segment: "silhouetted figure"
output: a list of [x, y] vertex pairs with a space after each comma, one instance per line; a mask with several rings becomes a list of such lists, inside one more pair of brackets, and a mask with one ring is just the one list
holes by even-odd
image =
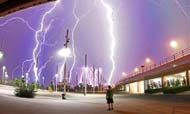
[[113, 110], [113, 92], [110, 85], [109, 87], [108, 85], [108, 89], [106, 95], [106, 96], [108, 107], [109, 112], [111, 110]]

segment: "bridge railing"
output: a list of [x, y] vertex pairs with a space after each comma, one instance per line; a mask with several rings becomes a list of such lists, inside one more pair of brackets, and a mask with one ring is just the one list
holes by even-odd
[[126, 75], [128, 76], [123, 79], [118, 82], [121, 83], [125, 81], [141, 74], [143, 74], [156, 69], [161, 67], [167, 64], [174, 62], [179, 59], [184, 57], [188, 55], [190, 55], [190, 47], [188, 48], [187, 48], [181, 51], [176, 53], [171, 56], [165, 58], [160, 61], [156, 64], [154, 64], [147, 66], [140, 67], [138, 72], [134, 72], [134, 71], [129, 74]]

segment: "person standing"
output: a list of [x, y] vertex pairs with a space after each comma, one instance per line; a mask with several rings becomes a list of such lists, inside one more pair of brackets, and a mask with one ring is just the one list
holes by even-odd
[[106, 98], [108, 106], [108, 110], [111, 111], [109, 110], [113, 110], [113, 92], [111, 86], [108, 86], [108, 89], [106, 94]]

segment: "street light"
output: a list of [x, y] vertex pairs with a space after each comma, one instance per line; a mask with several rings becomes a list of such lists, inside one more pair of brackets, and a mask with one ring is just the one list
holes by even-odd
[[71, 52], [70, 48], [61, 48], [63, 49], [59, 50], [57, 54], [61, 57], [66, 57], [64, 58], [70, 57], [71, 53]]
[[87, 67], [85, 67], [83, 68], [85, 73], [85, 78], [84, 76], [85, 80], [84, 78], [85, 88], [84, 95], [88, 94], [87, 93], [87, 76], [89, 68]]
[[2, 59], [4, 55], [4, 54], [1, 50], [0, 52], [0, 59]]
[[28, 80], [29, 73], [27, 71], [25, 80], [26, 84], [25, 82], [27, 88]]
[[57, 91], [57, 79], [59, 75], [57, 74], [55, 75], [56, 81], [56, 93]]
[[146, 58], [145, 62], [149, 64], [151, 62], [150, 58]]
[[45, 77], [42, 77], [43, 83], [43, 88], [45, 85]]
[[8, 80], [8, 75], [6, 71], [5, 73], [5, 83], [6, 85], [8, 83], [7, 78]]
[[173, 39], [170, 43], [170, 45], [173, 49], [177, 49], [178, 47], [178, 42], [174, 40]]
[[127, 73], [123, 72], [122, 71], [122, 75], [123, 77], [127, 76]]
[[2, 69], [3, 69], [2, 76], [2, 83], [4, 83], [4, 79], [5, 75], [6, 66], [3, 66]]
[[66, 58], [70, 56], [71, 55], [71, 51], [68, 47], [69, 39], [69, 31], [67, 28], [65, 39], [64, 48], [62, 48], [62, 49], [58, 51], [58, 55], [65, 58], [64, 69], [64, 94], [62, 94], [62, 99], [65, 99], [66, 91], [66, 65], [67, 67], [66, 62]]
[[136, 68], [135, 67], [134, 72], [139, 72], [139, 70], [140, 69]]

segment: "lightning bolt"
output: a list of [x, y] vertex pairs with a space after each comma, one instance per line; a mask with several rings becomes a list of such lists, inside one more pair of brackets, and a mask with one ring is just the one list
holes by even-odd
[[112, 18], [113, 11], [110, 5], [105, 2], [103, 1], [105, 0], [101, 0], [102, 5], [104, 6], [107, 12], [107, 19], [109, 23], [109, 30], [111, 41], [110, 52], [111, 50], [110, 59], [112, 64], [112, 68], [109, 76], [107, 84], [110, 85], [111, 83], [112, 77], [113, 79], [113, 74], [115, 70], [115, 65], [114, 56], [114, 52], [116, 45], [115, 39], [116, 39], [113, 32], [114, 32], [114, 28], [113, 17]]
[[46, 68], [47, 64], [51, 62], [54, 57], [53, 56], [49, 58], [39, 69], [38, 76], [41, 76], [42, 71]]
[[32, 31], [36, 32], [36, 30], [24, 19], [20, 17], [13, 17], [11, 18], [6, 20], [4, 23], [0, 24], [0, 27], [3, 27], [13, 21], [20, 21], [24, 23], [25, 23], [29, 30], [30, 29]]
[[187, 21], [189, 21], [190, 23], [190, 17], [183, 7], [178, 0], [175, 0], [176, 5], [177, 5], [182, 12], [185, 17], [186, 17]]
[[25, 63], [33, 61], [31, 60], [33, 59], [28, 59], [22, 62], [22, 75], [24, 75], [24, 67]]
[[75, 51], [75, 47], [74, 36], [75, 38], [74, 34], [78, 24], [80, 21], [80, 20], [76, 14], [76, 0], [74, 4], [73, 12], [72, 12], [74, 17], [76, 20], [74, 27], [73, 26], [71, 41], [72, 39], [72, 49], [73, 59], [73, 63], [71, 67], [69, 79], [69, 83], [71, 80], [72, 76], [72, 72], [76, 63], [76, 56]]
[[64, 67], [64, 65], [66, 61], [66, 59], [64, 59], [64, 61], [62, 65], [61, 64], [61, 69], [60, 69], [59, 74], [60, 78], [59, 76], [59, 81], [62, 82], [63, 80]]
[[82, 66], [82, 69], [80, 70], [82, 70], [80, 78], [79, 83], [82, 83], [82, 79], [84, 74], [84, 68]]
[[[70, 82], [72, 78], [72, 73], [76, 63], [76, 57], [75, 46], [75, 42], [74, 37], [75, 39], [75, 32], [77, 28], [79, 23], [80, 23], [82, 19], [86, 17], [90, 12], [93, 12], [91, 11], [95, 9], [93, 8], [89, 9], [87, 12], [80, 17], [77, 16], [76, 11], [77, 6], [77, 2], [76, 1], [78, 0], [75, 0], [73, 9], [72, 13], [75, 19], [76, 20], [71, 34], [72, 48], [73, 59], [73, 63], [70, 70], [69, 81]], [[96, 5], [96, 0], [95, 0], [94, 4]]]
[[[16, 21], [20, 21], [24, 23], [25, 25], [26, 23], [27, 28], [32, 31], [35, 32], [37, 31], [29, 24], [29, 22], [24, 19], [20, 17], [13, 17], [11, 18], [6, 20], [4, 23], [0, 24], [0, 27], [3, 27], [7, 25], [11, 22]], [[29, 62], [33, 60], [31, 59], [26, 59], [28, 60], [24, 60], [22, 63], [22, 68], [21, 66], [22, 74], [23, 76], [24, 70], [24, 66], [26, 62]], [[15, 70], [17, 70], [19, 68], [19, 64], [14, 70], [13, 68], [12, 77], [13, 77]], [[30, 71], [29, 69], [28, 73]]]
[[[57, 0], [54, 4], [52, 8], [51, 8], [42, 15], [42, 18], [40, 22], [40, 26], [39, 28], [35, 33], [35, 40], [36, 44], [33, 50], [33, 65], [34, 63], [33, 68], [33, 70], [35, 78], [35, 82], [37, 82], [39, 78], [38, 75], [38, 60], [39, 54], [41, 51], [41, 45], [40, 41], [41, 33], [43, 33], [46, 26], [45, 25], [45, 21], [47, 16], [52, 13], [57, 6], [60, 1], [61, 0]], [[43, 41], [46, 39], [41, 40]]]
[[13, 69], [12, 74], [12, 80], [14, 78], [14, 74], [16, 70], [21, 66], [19, 65], [18, 65]]

